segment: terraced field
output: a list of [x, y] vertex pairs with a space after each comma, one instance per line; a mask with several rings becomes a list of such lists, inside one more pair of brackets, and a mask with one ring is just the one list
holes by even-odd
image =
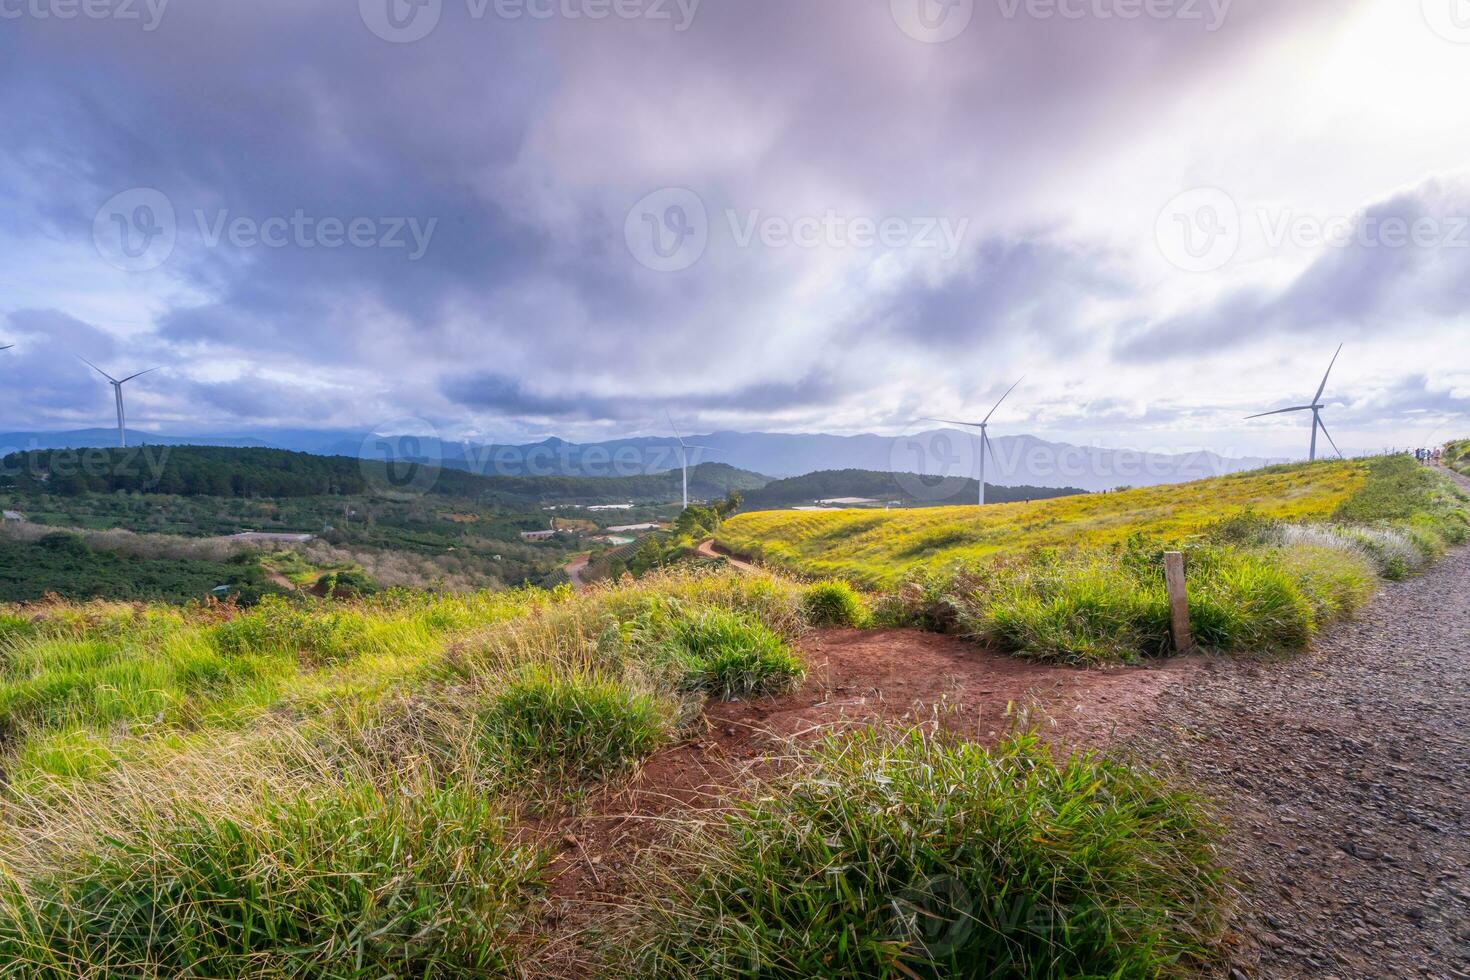
[[739, 515], [725, 522], [716, 538], [722, 547], [798, 574], [843, 577], [877, 589], [892, 586], [914, 566], [986, 557], [1007, 552], [1045, 548], [1096, 547], [1121, 543], [1136, 535], [1162, 539], [1184, 538], [1220, 521], [1248, 512], [1270, 519], [1290, 521], [1326, 520], [1366, 484], [1369, 465], [1355, 460], [1281, 467], [1184, 484], [1024, 503], [875, 512], [868, 510], [821, 512], [774, 511]]

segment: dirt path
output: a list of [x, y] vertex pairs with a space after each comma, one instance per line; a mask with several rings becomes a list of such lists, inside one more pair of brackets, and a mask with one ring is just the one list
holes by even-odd
[[830, 731], [881, 721], [911, 725], [938, 720], [945, 728], [988, 744], [1013, 725], [1012, 707], [1032, 706], [1049, 735], [1076, 746], [1103, 746], [1136, 734], [1160, 697], [1204, 666], [1201, 658], [1180, 658], [1149, 667], [1083, 671], [1024, 662], [951, 637], [902, 629], [862, 631], [830, 628], [812, 633], [800, 645], [808, 664], [808, 677], [799, 691], [786, 697], [706, 705], [703, 728], [688, 740], [653, 756], [630, 785], [597, 801], [578, 815], [565, 814], [545, 820], [538, 829], [561, 846], [551, 896], [559, 904], [558, 929], [531, 976], [580, 977], [588, 974], [577, 934], [595, 921], [599, 911], [627, 899], [627, 873], [638, 854], [671, 830], [738, 795], [750, 774], [769, 770], [788, 739], [811, 741]]
[[1357, 621], [1333, 628], [1312, 654], [1278, 662], [1214, 661], [1160, 701], [1155, 748], [1178, 762], [1224, 808], [1230, 831], [1229, 855], [1241, 879], [1243, 906], [1236, 921], [1235, 973], [1264, 978], [1317, 977], [1362, 978], [1397, 977], [1470, 978], [1470, 548], [1463, 548], [1418, 580], [1389, 584]]
[[696, 550], [700, 555], [711, 558], [723, 558], [734, 568], [746, 572], [759, 571], [758, 567], [747, 561], [740, 559], [717, 548], [713, 539], [709, 539], [700, 543]]
[[573, 588], [578, 589], [584, 588], [586, 584], [581, 577], [590, 562], [590, 556], [584, 555], [575, 558], [564, 566], [564, 571], [567, 575]]

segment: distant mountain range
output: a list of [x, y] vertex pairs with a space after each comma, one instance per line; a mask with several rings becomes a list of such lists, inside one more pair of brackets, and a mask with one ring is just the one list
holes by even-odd
[[[485, 445], [413, 436], [382, 436], [342, 430], [263, 430], [242, 435], [166, 436], [130, 430], [129, 444], [228, 446], [278, 448], [331, 456], [425, 460], [481, 475], [597, 477], [645, 475], [677, 469], [680, 460], [677, 440], [665, 437], [641, 437], [582, 444], [555, 439], [524, 445]], [[978, 471], [972, 434], [944, 428], [903, 436], [718, 432], [690, 436], [688, 441], [714, 451], [691, 451], [691, 462], [714, 461], [779, 479], [827, 470], [864, 470], [925, 475], [937, 493], [951, 493]], [[1258, 457], [1231, 458], [1208, 452], [1163, 454], [1055, 443], [1024, 435], [993, 438], [994, 460], [987, 463], [986, 481], [990, 484], [1098, 490], [1181, 482], [1258, 468], [1283, 460]], [[73, 431], [0, 433], [0, 456], [16, 450], [115, 446], [115, 429], [86, 429]]]

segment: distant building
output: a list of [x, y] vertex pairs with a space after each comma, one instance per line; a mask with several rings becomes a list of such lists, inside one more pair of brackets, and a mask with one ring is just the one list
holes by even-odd
[[814, 502], [819, 506], [824, 507], [859, 507], [876, 506], [881, 502], [875, 499], [850, 497], [822, 499]]
[[609, 527], [604, 530], [609, 533], [634, 533], [658, 530], [662, 529], [663, 525], [654, 522], [640, 524]]
[[539, 530], [535, 531], [524, 531], [520, 532], [520, 536], [523, 540], [532, 541], [542, 541], [551, 539], [559, 532], [555, 530]]
[[229, 536], [231, 540], [252, 541], [272, 541], [294, 543], [304, 543], [315, 539], [315, 535], [307, 533], [291, 533], [246, 531]]
[[13, 522], [27, 522], [26, 516], [21, 512], [10, 510], [4, 510], [0, 514], [4, 521]]
[[635, 505], [630, 502], [625, 504], [594, 505], [586, 508], [589, 512], [621, 511], [625, 511], [633, 509]]

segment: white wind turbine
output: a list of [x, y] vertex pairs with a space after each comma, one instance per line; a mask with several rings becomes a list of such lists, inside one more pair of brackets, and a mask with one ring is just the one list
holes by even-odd
[[1001, 405], [1024, 379], [1024, 376], [1014, 384], [1005, 393], [983, 420], [979, 422], [969, 422], [932, 418], [924, 419], [930, 421], [963, 426], [969, 428], [976, 428], [980, 429], [979, 478], [979, 503], [982, 507], [986, 502], [986, 457], [988, 453], [993, 457], [993, 452], [988, 437], [988, 425], [990, 420]]
[[1335, 363], [1343, 348], [1341, 343], [1330, 363], [1316, 394], [1309, 405], [1291, 407], [1251, 416], [1247, 420], [1275, 415], [1306, 411], [1311, 411], [1313, 416], [1310, 449], [1310, 460], [1315, 461], [1317, 457], [1317, 435], [1319, 427], [1340, 457], [1343, 455], [1336, 445], [1321, 418], [1321, 413], [1324, 406], [1320, 401]]
[[670, 413], [666, 409], [666, 414], [671, 429], [680, 446], [683, 489], [682, 499], [684, 509], [688, 508], [689, 504], [688, 487], [688, 450], [693, 449], [714, 452], [719, 451], [711, 447], [694, 445], [686, 443], [676, 426]]
[[124, 400], [122, 386], [127, 382], [159, 369], [152, 368], [133, 374], [121, 379], [114, 378], [95, 364], [78, 354], [79, 359], [102, 375], [112, 386], [114, 391], [120, 447], [126, 447], [125, 420]]

